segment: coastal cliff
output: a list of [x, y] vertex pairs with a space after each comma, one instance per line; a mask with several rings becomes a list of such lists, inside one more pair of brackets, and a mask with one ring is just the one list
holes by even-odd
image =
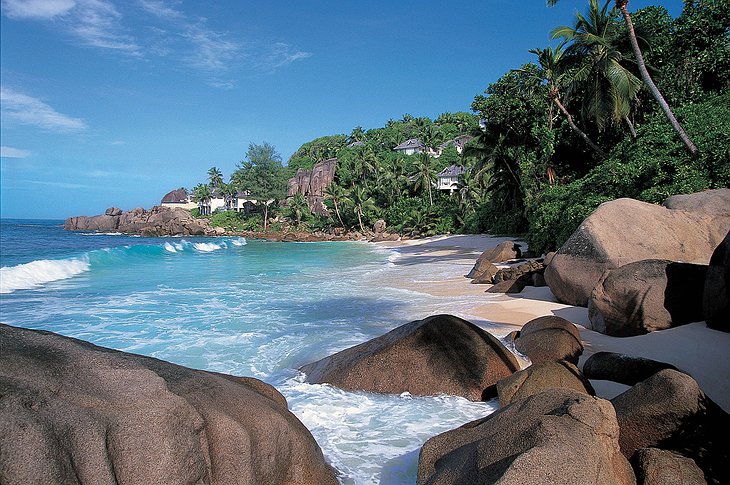
[[147, 236], [178, 235], [186, 236], [193, 235], [219, 235], [223, 233], [223, 228], [213, 228], [208, 220], [195, 218], [185, 209], [156, 206], [148, 211], [142, 208], [136, 208], [130, 211], [124, 211], [114, 207], [107, 209], [103, 215], [69, 217], [64, 224], [64, 229], [74, 231], [119, 232], [133, 234], [141, 234]]

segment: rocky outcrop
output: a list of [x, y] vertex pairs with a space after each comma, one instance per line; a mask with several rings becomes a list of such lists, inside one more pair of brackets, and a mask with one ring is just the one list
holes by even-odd
[[578, 329], [569, 321], [555, 315], [549, 315], [536, 318], [526, 323], [518, 333], [515, 342], [515, 348], [521, 353], [527, 356], [534, 363], [550, 361], [565, 360], [577, 365], [579, 358], [583, 351], [583, 346]]
[[472, 278], [471, 284], [492, 284], [494, 276], [499, 270], [493, 263], [485, 259], [478, 260], [470, 272], [465, 276], [468, 278]]
[[554, 256], [545, 270], [545, 278], [553, 293], [561, 302], [574, 305], [586, 306], [592, 290], [606, 270], [644, 259], [662, 259], [702, 264], [707, 264], [712, 253], [730, 229], [730, 189], [720, 189], [684, 196], [668, 204], [672, 209], [631, 199], [619, 199], [601, 204], [582, 224]]
[[139, 208], [124, 212], [116, 208], [107, 209], [106, 214], [95, 216], [79, 216], [66, 219], [64, 226], [65, 230], [78, 231], [119, 232], [133, 234], [141, 234], [147, 236], [180, 235], [186, 236], [195, 235], [219, 235], [224, 232], [222, 228], [213, 228], [207, 219], [195, 219], [190, 212], [182, 208], [175, 208], [156, 206], [149, 211]]
[[520, 279], [528, 284], [532, 283], [534, 274], [542, 274], [545, 267], [542, 260], [539, 259], [526, 262], [515, 267], [503, 268], [496, 273], [493, 280], [495, 284], [504, 281]]
[[519, 293], [528, 285], [523, 281], [518, 279], [516, 280], [510, 280], [502, 281], [493, 285], [493, 286], [486, 290], [487, 293]]
[[583, 365], [583, 373], [587, 379], [605, 380], [620, 383], [625, 385], [632, 386], [647, 379], [662, 370], [669, 369], [680, 371], [676, 367], [670, 364], [640, 357], [629, 356], [612, 352], [597, 352], [589, 357]]
[[307, 381], [314, 383], [328, 383], [346, 390], [361, 390], [381, 393], [396, 394], [408, 392], [414, 395], [435, 395], [444, 394], [461, 396], [474, 401], [482, 400], [484, 391], [520, 368], [516, 358], [493, 336], [471, 323], [451, 315], [437, 315], [403, 325], [379, 337], [302, 367], [301, 371], [307, 374]]
[[539, 393], [545, 390], [555, 388], [566, 388], [590, 395], [595, 395], [595, 391], [588, 380], [584, 377], [576, 366], [566, 361], [546, 361], [538, 363], [534, 363], [525, 369], [499, 381], [496, 385], [500, 406], [504, 407], [511, 403]]
[[713, 253], [707, 271], [707, 277], [704, 285], [703, 306], [703, 314], [708, 327], [730, 333], [730, 231], [723, 240]]
[[258, 380], [194, 370], [151, 358], [115, 351], [51, 333], [0, 325], [0, 477], [4, 483], [65, 483], [124, 484], [131, 483], [290, 484], [337, 484], [334, 470], [326, 464], [320, 449], [310, 433], [288, 409], [285, 398], [272, 387]]
[[593, 330], [609, 335], [623, 337], [643, 334], [654, 331], [703, 320], [703, 294], [708, 266], [660, 260], [642, 260], [606, 271], [599, 280], [593, 290], [588, 303], [589, 318]]
[[507, 261], [521, 257], [521, 245], [513, 241], [506, 241], [501, 243], [495, 247], [484, 251], [480, 256], [478, 260], [484, 259], [493, 263], [497, 263]]
[[529, 485], [558, 484], [635, 484], [634, 474], [626, 458], [621, 454], [618, 443], [619, 430], [613, 406], [607, 401], [568, 389], [551, 389], [510, 405], [485, 418], [433, 437], [423, 445], [419, 457], [418, 484], [495, 483]]
[[672, 370], [662, 370], [616, 397], [611, 401], [615, 409], [620, 429], [620, 444], [622, 453], [630, 459], [638, 449], [654, 447], [679, 453], [694, 460], [703, 471], [708, 483], [726, 483], [730, 475], [730, 440], [726, 432], [730, 427], [730, 416], [706, 396], [693, 378], [683, 373]]
[[654, 448], [645, 448], [637, 451], [632, 458], [632, 465], [636, 473], [638, 483], [645, 485], [703, 485], [707, 483], [701, 470], [693, 460], [673, 452]]
[[298, 169], [294, 177], [288, 180], [287, 187], [287, 197], [292, 197], [297, 194], [301, 194], [307, 198], [310, 210], [314, 213], [322, 215], [329, 215], [329, 211], [324, 204], [324, 190], [334, 179], [337, 161], [336, 157], [316, 163], [311, 170]]

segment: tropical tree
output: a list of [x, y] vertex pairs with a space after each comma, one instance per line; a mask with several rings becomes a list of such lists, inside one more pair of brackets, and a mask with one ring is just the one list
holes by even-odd
[[365, 188], [361, 186], [357, 186], [350, 190], [343, 200], [350, 203], [353, 207], [353, 210], [358, 219], [359, 226], [362, 233], [366, 232], [363, 222], [363, 218], [366, 212], [370, 212], [376, 210], [377, 208], [372, 197], [367, 192]]
[[225, 202], [226, 208], [231, 209], [235, 200], [236, 200], [238, 191], [237, 187], [235, 183], [223, 183], [218, 188], [219, 192], [223, 197]]
[[261, 145], [250, 142], [246, 155], [246, 160], [239, 163], [238, 168], [231, 177], [234, 183], [242, 190], [247, 191], [263, 206], [264, 216], [264, 231], [268, 226], [270, 206], [285, 197], [287, 180], [285, 171], [282, 165], [281, 157], [273, 145], [263, 141]]
[[201, 203], [205, 204], [211, 199], [212, 193], [209, 185], [203, 184], [197, 184], [193, 189], [193, 198], [192, 196], [194, 202]]
[[374, 172], [378, 161], [375, 154], [369, 146], [359, 147], [359, 148], [353, 161], [353, 170], [354, 174], [353, 185], [356, 178], [361, 181], [364, 181], [368, 174]]
[[[694, 155], [698, 152], [695, 145], [686, 133], [677, 119], [647, 70], [645, 62], [628, 9], [628, 0], [615, 0], [615, 5], [621, 13], [625, 21], [631, 46], [634, 54], [641, 77], [656, 100], [675, 131], [685, 145], [689, 152]], [[560, 0], [546, 0], [549, 6], [555, 5]]]
[[345, 190], [338, 184], [334, 183], [330, 183], [326, 188], [325, 186], [323, 193], [325, 200], [331, 200], [333, 204], [337, 217], [342, 227], [346, 227], [343, 221], [340, 213], [339, 206], [342, 201], [346, 196]]
[[572, 116], [568, 111], [561, 100], [561, 90], [565, 89], [570, 82], [570, 78], [569, 73], [565, 66], [563, 49], [564, 43], [562, 43], [555, 48], [548, 47], [544, 49], [536, 48], [529, 51], [538, 57], [538, 61], [541, 68], [541, 76], [548, 86], [548, 96], [552, 102], [565, 117], [571, 129], [589, 146], [602, 158], [606, 156], [605, 152], [582, 131], [575, 123]]
[[432, 170], [430, 166], [430, 157], [425, 153], [419, 153], [415, 168], [416, 168], [416, 172], [411, 175], [410, 179], [415, 189], [423, 192], [428, 191], [430, 206], [433, 206], [432, 187], [436, 181], [436, 175]]
[[219, 188], [223, 183], [223, 178], [221, 170], [214, 166], [209, 169], [207, 173], [209, 178], [209, 183], [210, 187], [215, 188]]
[[310, 213], [309, 207], [307, 201], [302, 194], [298, 193], [296, 195], [288, 199], [287, 206], [290, 218], [295, 222], [297, 227], [299, 227], [303, 218]]
[[364, 142], [365, 138], [365, 133], [362, 127], [360, 126], [356, 126], [352, 131], [348, 138], [348, 142], [351, 143], [360, 142]]
[[574, 55], [579, 63], [573, 74], [573, 83], [579, 83], [585, 92], [583, 112], [595, 121], [599, 129], [603, 129], [609, 120], [625, 122], [632, 136], [637, 136], [629, 115], [642, 85], [641, 80], [623, 65], [624, 57], [617, 44], [618, 37], [617, 10], [608, 8], [610, 0], [605, 3], [603, 7], [599, 7], [598, 0], [590, 0], [587, 15], [577, 14], [574, 26], [561, 26], [552, 31], [553, 38], [562, 38], [571, 43], [566, 52]]

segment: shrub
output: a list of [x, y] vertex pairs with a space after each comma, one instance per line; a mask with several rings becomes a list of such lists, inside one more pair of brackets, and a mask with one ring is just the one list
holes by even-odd
[[712, 96], [703, 103], [683, 107], [675, 113], [700, 150], [698, 157], [691, 157], [662, 114], [657, 115], [640, 129], [636, 141], [628, 138], [615, 147], [606, 160], [594, 168], [584, 177], [565, 185], [551, 187], [531, 198], [526, 211], [529, 224], [528, 244], [534, 251], [544, 251], [556, 249], [561, 246], [580, 224], [600, 203], [622, 197], [629, 197], [652, 203], [659, 203], [672, 195], [730, 186], [730, 112], [727, 108], [730, 104], [730, 95]]

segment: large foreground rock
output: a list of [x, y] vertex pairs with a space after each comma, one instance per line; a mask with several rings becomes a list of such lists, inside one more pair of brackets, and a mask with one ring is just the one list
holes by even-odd
[[361, 390], [382, 393], [398, 394], [408, 392], [414, 395], [435, 395], [444, 394], [461, 396], [474, 401], [482, 400], [484, 391], [501, 379], [520, 369], [517, 359], [493, 336], [469, 322], [451, 315], [437, 315], [403, 325], [379, 337], [302, 367], [301, 371], [307, 374], [307, 381], [314, 383], [328, 383], [346, 390]]
[[730, 417], [704, 394], [692, 377], [674, 370], [662, 370], [616, 397], [611, 401], [615, 408], [620, 429], [620, 447], [626, 457], [631, 458], [638, 449], [649, 447], [655, 447], [676, 452], [693, 459], [703, 471], [708, 483], [727, 483], [730, 478], [730, 440], [726, 431], [730, 428]]
[[708, 266], [675, 262], [664, 260], [642, 260], [606, 271], [595, 286], [588, 303], [589, 316], [592, 329], [604, 334], [621, 337], [632, 336], [703, 320], [703, 294]]
[[547, 315], [532, 320], [526, 323], [519, 332], [514, 347], [521, 353], [527, 356], [534, 363], [549, 361], [565, 360], [577, 365], [579, 358], [583, 351], [583, 346], [579, 332], [573, 323], [555, 315]]
[[511, 403], [539, 393], [547, 389], [558, 388], [570, 389], [590, 395], [595, 395], [595, 391], [590, 383], [582, 374], [576, 366], [566, 361], [548, 361], [535, 363], [525, 369], [499, 381], [496, 386], [498, 394], [500, 406], [506, 406]]
[[494, 483], [527, 485], [560, 484], [634, 484], [635, 478], [629, 463], [621, 453], [618, 444], [619, 430], [614, 409], [608, 401], [566, 389], [551, 389], [514, 403], [485, 418], [433, 437], [423, 445], [419, 457], [418, 484], [449, 484]]
[[701, 470], [692, 459], [683, 456], [672, 452], [655, 448], [645, 448], [637, 451], [632, 459], [638, 482], [644, 485], [703, 485], [707, 483]]
[[661, 370], [670, 369], [681, 372], [681, 371], [671, 364], [640, 357], [630, 356], [618, 353], [610, 352], [596, 352], [587, 359], [583, 366], [583, 373], [586, 378], [598, 380], [605, 380], [619, 383], [630, 386], [634, 385], [649, 378]]
[[703, 313], [708, 327], [730, 333], [730, 232], [728, 232], [723, 241], [715, 250], [710, 260], [704, 287], [703, 304]]
[[[684, 196], [681, 208], [672, 209], [631, 199], [619, 199], [601, 204], [582, 224], [554, 256], [545, 270], [545, 278], [552, 291], [561, 302], [574, 305], [586, 306], [591, 293], [605, 270], [646, 259], [662, 259], [701, 264], [707, 264], [712, 253], [730, 229], [730, 189], [720, 189]], [[694, 203], [695, 199], [703, 201]]]
[[248, 484], [255, 483], [288, 484], [337, 484], [334, 471], [326, 464], [320, 449], [307, 429], [287, 408], [286, 400], [272, 387], [258, 380], [194, 370], [154, 359], [106, 349], [81, 341], [43, 332], [0, 325], [0, 479], [1, 483], [168, 484]]
[[116, 208], [107, 209], [105, 215], [71, 217], [65, 220], [64, 229], [74, 231], [78, 230], [106, 232], [119, 232], [133, 234], [142, 234], [148, 236], [179, 235], [187, 236], [194, 235], [215, 235], [220, 234], [219, 228], [213, 228], [207, 219], [195, 219], [190, 212], [182, 208], [174, 207], [155, 206], [148, 211], [141, 208], [137, 208], [130, 211], [122, 212]]

